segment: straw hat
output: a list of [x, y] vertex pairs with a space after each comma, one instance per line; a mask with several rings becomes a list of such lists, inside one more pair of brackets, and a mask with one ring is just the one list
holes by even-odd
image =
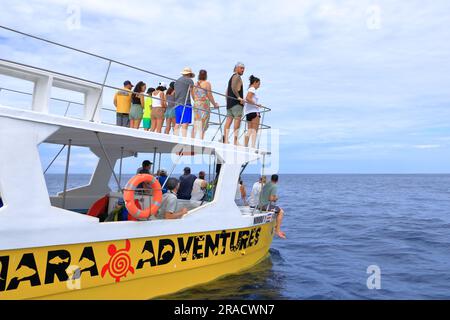
[[183, 75], [191, 75], [191, 77], [195, 77], [195, 74], [193, 73], [191, 68], [189, 67], [185, 67], [181, 73]]

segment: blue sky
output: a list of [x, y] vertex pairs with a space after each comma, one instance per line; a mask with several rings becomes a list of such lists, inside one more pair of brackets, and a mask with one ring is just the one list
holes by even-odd
[[[450, 51], [450, 2], [442, 0], [430, 1], [301, 0], [295, 1], [205, 1], [194, 3], [183, 1], [137, 1], [115, 2], [102, 0], [92, 1], [33, 0], [8, 3], [8, 9], [0, 12], [1, 24], [173, 77], [177, 77], [184, 65], [194, 69], [207, 68], [213, 89], [223, 93], [235, 61], [246, 62], [246, 80], [251, 73], [261, 78], [260, 101], [274, 110], [265, 120], [280, 131], [279, 147], [280, 155], [279, 173], [450, 173]], [[95, 59], [56, 48], [0, 30], [0, 57], [100, 81], [107, 65]], [[136, 82], [142, 78], [148, 83], [156, 83], [159, 79], [115, 67], [108, 82], [119, 87], [125, 78]], [[71, 171], [88, 172], [96, 161], [83, 151], [73, 157]], [[0, 77], [0, 85], [31, 91], [31, 86]], [[43, 147], [42, 151], [44, 167], [56, 152], [55, 147]], [[11, 104], [11, 96], [0, 92], [0, 104]], [[63, 172], [63, 156], [56, 164], [52, 172]], [[131, 172], [140, 158], [126, 163], [126, 170]], [[21, 98], [14, 96], [14, 103], [23, 104]], [[66, 94], [55, 90], [54, 96]], [[110, 103], [108, 96], [106, 91], [105, 103]]]

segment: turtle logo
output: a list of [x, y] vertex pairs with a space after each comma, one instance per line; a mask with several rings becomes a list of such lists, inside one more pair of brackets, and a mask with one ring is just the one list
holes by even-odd
[[125, 249], [118, 250], [114, 244], [109, 245], [108, 250], [110, 257], [109, 261], [103, 266], [101, 273], [102, 279], [108, 270], [110, 275], [114, 278], [116, 282], [120, 282], [120, 278], [125, 277], [129, 271], [134, 275], [134, 269], [131, 265], [131, 259], [128, 253], [130, 249], [131, 245], [130, 241], [127, 239], [125, 243]]

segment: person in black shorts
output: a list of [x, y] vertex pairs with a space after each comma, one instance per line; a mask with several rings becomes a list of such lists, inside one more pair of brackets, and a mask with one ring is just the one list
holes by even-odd
[[256, 140], [257, 134], [260, 124], [260, 109], [261, 105], [258, 104], [258, 98], [256, 94], [256, 90], [260, 87], [260, 79], [252, 75], [249, 77], [250, 82], [250, 86], [247, 93], [244, 111], [248, 125], [248, 129], [245, 138], [245, 146], [248, 147], [250, 138], [252, 148], [255, 148], [256, 144]]

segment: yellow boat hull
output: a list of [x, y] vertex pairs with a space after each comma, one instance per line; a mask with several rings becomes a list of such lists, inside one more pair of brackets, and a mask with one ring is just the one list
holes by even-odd
[[268, 253], [273, 237], [274, 220], [266, 223], [247, 228], [147, 238], [138, 238], [101, 242], [0, 251], [0, 299], [149, 299], [165, 295], [214, 280], [220, 277], [247, 269], [261, 261]]

